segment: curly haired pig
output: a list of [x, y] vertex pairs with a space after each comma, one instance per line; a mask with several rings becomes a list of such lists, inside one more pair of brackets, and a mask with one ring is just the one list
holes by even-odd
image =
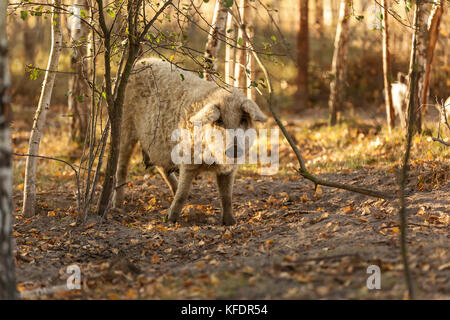
[[[146, 164], [155, 166], [174, 195], [174, 199], [168, 211], [168, 221], [176, 221], [188, 196], [192, 180], [201, 172], [208, 171], [215, 173], [222, 206], [222, 222], [226, 225], [235, 224], [235, 219], [232, 210], [232, 190], [237, 164], [216, 163], [184, 164], [175, 164], [172, 160], [171, 154], [177, 142], [172, 139], [173, 132], [178, 129], [194, 130], [194, 123], [219, 130], [232, 129], [248, 129], [253, 127], [254, 121], [263, 122], [267, 119], [255, 102], [246, 98], [242, 92], [234, 88], [228, 89], [221, 88], [214, 82], [203, 80], [197, 74], [181, 70], [169, 63], [157, 59], [151, 58], [138, 61], [128, 84], [124, 106], [121, 141], [116, 186], [123, 186], [126, 180], [128, 164], [135, 145], [140, 142]], [[120, 187], [116, 190], [113, 202], [115, 207], [122, 207], [125, 189]], [[174, 172], [178, 167], [180, 176], [178, 182]], [[243, 151], [248, 153], [248, 147]]]

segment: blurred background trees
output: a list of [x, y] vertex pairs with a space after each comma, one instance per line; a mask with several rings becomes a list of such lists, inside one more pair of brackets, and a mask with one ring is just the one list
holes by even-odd
[[[298, 113], [304, 103], [299, 97], [298, 92], [304, 90], [298, 83], [298, 75], [305, 72], [305, 68], [300, 66], [298, 56], [307, 52], [297, 50], [300, 26], [300, 4], [306, 1], [294, 0], [290, 1], [257, 0], [248, 2], [248, 6], [257, 10], [251, 10], [256, 49], [269, 48], [274, 53], [268, 67], [274, 76], [275, 91], [279, 92], [276, 98], [287, 112]], [[344, 92], [346, 109], [369, 109], [375, 112], [384, 112], [384, 83], [382, 63], [382, 29], [373, 27], [379, 19], [378, 2], [371, 0], [354, 0], [348, 25], [352, 33], [348, 45], [347, 78]], [[31, 112], [38, 100], [43, 72], [23, 66], [25, 62], [45, 70], [50, 46], [50, 26], [42, 12], [34, 12], [23, 7], [10, 15], [8, 26], [9, 37], [16, 39], [11, 44], [11, 56], [12, 86], [14, 102], [24, 102], [25, 112]], [[309, 107], [313, 108], [319, 106], [324, 108], [328, 105], [336, 28], [338, 22], [340, 0], [324, 0], [322, 1], [309, 1], [308, 25], [311, 30], [308, 37], [310, 46], [309, 54], [310, 58], [307, 68], [308, 82], [307, 87]], [[412, 10], [406, 12], [403, 1], [389, 1], [389, 8], [392, 15], [390, 31], [391, 73], [395, 77], [398, 71], [407, 72], [411, 45], [411, 28], [405, 27], [401, 22], [408, 24], [413, 20]], [[448, 94], [450, 71], [450, 20], [446, 11], [442, 18], [433, 61], [434, 69], [431, 73], [429, 89], [430, 96], [442, 97]], [[187, 22], [186, 34], [190, 45], [203, 53], [207, 37], [207, 32], [199, 32], [197, 24], [207, 31], [213, 19], [215, 1], [204, 2], [200, 0], [192, 1], [202, 14], [203, 19], [194, 14], [191, 22]], [[55, 104], [67, 104], [68, 99], [77, 105], [81, 97], [71, 93], [69, 84], [71, 76], [67, 74], [57, 74], [58, 85], [53, 96]], [[74, 70], [71, 61], [77, 50], [70, 41], [67, 29], [67, 15], [64, 15], [63, 24], [64, 36], [67, 46], [64, 48], [60, 63], [60, 69], [65, 71]], [[235, 0], [233, 4], [233, 11], [238, 7], [242, 9], [243, 0]], [[217, 69], [224, 73], [224, 59], [219, 59]], [[68, 110], [68, 122], [76, 122], [74, 113]], [[235, 34], [235, 42], [243, 41], [238, 46], [245, 47], [244, 39]], [[225, 56], [225, 51], [232, 48], [223, 44], [219, 54]], [[229, 31], [235, 27], [226, 27], [227, 35], [232, 42], [233, 34]], [[173, 24], [167, 24], [165, 28], [176, 31]], [[237, 57], [236, 61], [241, 61], [240, 50], [236, 50]], [[259, 70], [253, 77], [257, 80], [262, 76]], [[238, 79], [242, 67], [236, 68]], [[69, 8], [72, 4], [72, 0], [65, 3]], [[364, 19], [355, 19], [364, 15]], [[182, 56], [177, 56], [178, 62]]]

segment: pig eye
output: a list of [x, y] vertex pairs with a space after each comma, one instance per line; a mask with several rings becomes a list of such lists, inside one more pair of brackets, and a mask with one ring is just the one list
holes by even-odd
[[217, 120], [216, 119], [215, 125], [220, 126], [222, 126], [223, 128], [224, 124], [222, 117], [218, 117], [220, 118]]

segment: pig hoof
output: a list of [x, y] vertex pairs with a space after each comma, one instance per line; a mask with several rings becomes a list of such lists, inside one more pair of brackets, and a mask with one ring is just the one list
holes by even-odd
[[235, 218], [233, 217], [224, 217], [223, 220], [223, 224], [227, 226], [230, 226], [235, 224], [236, 222]]
[[170, 212], [170, 210], [166, 216], [168, 222], [169, 221], [175, 223], [177, 221], [178, 215], [173, 213], [174, 212]]

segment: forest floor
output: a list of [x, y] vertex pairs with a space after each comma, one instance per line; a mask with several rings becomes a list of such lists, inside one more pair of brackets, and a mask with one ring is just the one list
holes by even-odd
[[[399, 247], [398, 209], [396, 201], [381, 200], [345, 191], [324, 187], [314, 190], [314, 185], [295, 173], [296, 161], [284, 141], [280, 146], [280, 171], [274, 176], [261, 176], [250, 166], [241, 169], [235, 183], [233, 208], [237, 219], [236, 226], [226, 227], [219, 224], [220, 206], [213, 177], [205, 176], [196, 179], [181, 218], [177, 225], [165, 222], [164, 217], [172, 199], [169, 191], [160, 177], [152, 172], [146, 173], [138, 151], [132, 161], [124, 210], [109, 210], [105, 218], [90, 216], [84, 225], [76, 226], [76, 187], [73, 173], [65, 165], [40, 160], [37, 212], [35, 217], [28, 219], [21, 216], [24, 159], [19, 157], [15, 163], [14, 199], [16, 210], [15, 226], [17, 279], [19, 290], [30, 298], [53, 299], [316, 299], [402, 299], [406, 297]], [[437, 145], [426, 133], [414, 139], [407, 191], [408, 241], [411, 267], [419, 299], [450, 299], [450, 178], [449, 150]], [[317, 175], [338, 182], [359, 185], [389, 193], [397, 192], [396, 174], [403, 149], [400, 131], [390, 135], [376, 122], [350, 120], [334, 128], [328, 128], [323, 121], [293, 119], [285, 123], [302, 149], [309, 168]], [[78, 149], [68, 142], [57, 115], [50, 120], [40, 153], [44, 155], [74, 157]], [[66, 285], [66, 268], [74, 263], [81, 268], [81, 289], [43, 294], [30, 294], [30, 290]], [[16, 152], [25, 152], [30, 124], [19, 117], [13, 124], [13, 144]], [[367, 269], [372, 264], [381, 268], [381, 290], [367, 289]]]

